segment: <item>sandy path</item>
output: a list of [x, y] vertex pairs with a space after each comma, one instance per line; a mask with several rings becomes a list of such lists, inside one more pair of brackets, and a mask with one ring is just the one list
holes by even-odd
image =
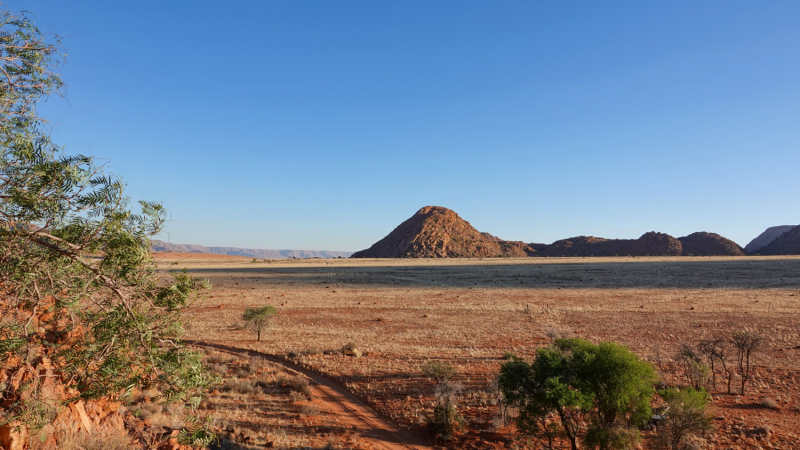
[[263, 358], [291, 372], [305, 376], [310, 380], [312, 389], [323, 403], [325, 408], [336, 415], [349, 426], [359, 431], [363, 437], [372, 441], [376, 446], [389, 450], [414, 450], [433, 449], [432, 445], [425, 439], [405, 431], [388, 419], [384, 418], [338, 383], [328, 378], [296, 364], [273, 355], [252, 350], [242, 349], [221, 344], [201, 341], [186, 341], [192, 345], [205, 348], [212, 348], [216, 350], [238, 355]]

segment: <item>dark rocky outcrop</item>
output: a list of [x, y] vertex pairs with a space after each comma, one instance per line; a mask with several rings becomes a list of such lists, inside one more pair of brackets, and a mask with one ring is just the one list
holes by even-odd
[[443, 207], [428, 206], [421, 209], [410, 218], [402, 223], [388, 235], [367, 249], [354, 253], [353, 258], [399, 258], [404, 257], [421, 258], [528, 256], [537, 253], [525, 243], [513, 241], [504, 241], [487, 233], [482, 233], [478, 231], [453, 211]]
[[740, 256], [745, 255], [744, 249], [734, 242], [716, 233], [700, 232], [696, 232], [684, 237], [678, 238], [682, 245], [682, 254], [685, 256], [689, 255], [700, 256]]
[[795, 227], [791, 225], [785, 225], [783, 226], [778, 226], [770, 227], [750, 242], [743, 248], [749, 253], [760, 253], [760, 250], [768, 245], [776, 239], [793, 228]]
[[765, 255], [800, 255], [800, 226], [796, 226], [785, 232], [771, 242], [766, 246], [758, 250], [758, 253]]
[[563, 240], [557, 241], [550, 245], [540, 252], [544, 256], [625, 256], [629, 255], [636, 256], [677, 256], [682, 254], [682, 243], [668, 234], [653, 232], [649, 232], [636, 239], [607, 239], [590, 236], [580, 236]]

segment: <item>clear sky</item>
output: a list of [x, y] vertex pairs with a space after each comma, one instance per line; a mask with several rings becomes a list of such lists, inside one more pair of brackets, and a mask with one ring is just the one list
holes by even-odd
[[682, 236], [695, 231], [717, 232], [743, 245], [770, 225], [800, 224], [800, 2], [715, 2], [349, 1], [109, 1], [5, 0], [9, 9], [33, 11], [42, 30], [66, 35], [68, 100], [51, 99], [41, 111], [54, 124], [53, 135], [69, 152], [93, 155], [109, 162], [112, 171], [125, 179], [133, 199], [161, 200], [172, 214], [168, 229], [170, 242], [256, 248], [359, 250], [381, 238], [425, 204], [452, 208], [477, 228], [507, 239], [546, 243], [580, 234], [630, 239], [652, 230]]

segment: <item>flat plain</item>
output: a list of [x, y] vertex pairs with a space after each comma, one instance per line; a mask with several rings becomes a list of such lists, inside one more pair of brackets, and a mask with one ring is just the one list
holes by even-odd
[[[694, 345], [710, 337], [729, 337], [736, 331], [754, 331], [765, 337], [764, 349], [755, 355], [756, 376], [745, 395], [727, 395], [720, 380], [710, 388], [717, 431], [707, 443], [714, 448], [795, 448], [800, 439], [800, 257], [683, 257], [416, 259], [377, 260], [365, 259], [252, 261], [248, 259], [217, 259], [168, 254], [156, 255], [163, 269], [186, 270], [194, 276], [208, 279], [214, 287], [188, 311], [189, 327], [187, 338], [284, 357], [337, 381], [397, 425], [421, 436], [433, 405], [431, 382], [420, 374], [421, 365], [430, 360], [447, 361], [458, 369], [456, 379], [465, 386], [458, 405], [468, 425], [450, 448], [503, 448], [521, 444], [510, 439], [509, 429], [500, 416], [493, 381], [507, 352], [530, 358], [537, 348], [548, 345], [554, 336], [575, 336], [593, 341], [612, 340], [629, 346], [637, 355], [654, 363], [667, 384], [685, 384], [674, 358], [683, 343]], [[273, 304], [279, 312], [260, 341], [240, 324], [244, 308]], [[266, 426], [255, 413], [239, 417], [238, 426], [253, 429]], [[351, 342], [363, 353], [361, 357], [348, 356], [337, 350]], [[652, 433], [645, 432], [644, 448], [655, 448]], [[762, 407], [765, 396], [775, 400], [777, 408]], [[327, 427], [326, 434], [347, 433]]]

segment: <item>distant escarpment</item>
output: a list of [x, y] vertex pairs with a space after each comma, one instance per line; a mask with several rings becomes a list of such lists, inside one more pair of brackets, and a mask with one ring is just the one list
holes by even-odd
[[800, 226], [796, 226], [785, 232], [764, 247], [758, 250], [758, 253], [765, 255], [800, 255]]
[[696, 232], [684, 237], [678, 238], [683, 247], [682, 251], [683, 255], [706, 256], [716, 255], [729, 256], [738, 256], [745, 255], [744, 249], [734, 242], [716, 233], [700, 232]]
[[778, 226], [770, 227], [750, 242], [743, 248], [749, 253], [760, 253], [762, 248], [767, 246], [785, 233], [796, 227], [788, 224], [782, 226]]
[[745, 254], [744, 250], [734, 242], [715, 233], [699, 232], [678, 239], [667, 234], [649, 231], [637, 239], [608, 239], [590, 236], [580, 236], [557, 241], [550, 245], [503, 240], [491, 234], [477, 230], [453, 211], [443, 207], [427, 206], [402, 223], [388, 235], [367, 249], [354, 253], [353, 258], [401, 258], [512, 257], [545, 256], [553, 257], [624, 256], [661, 256], [702, 255], [733, 256]]
[[405, 257], [418, 258], [474, 257], [532, 256], [537, 252], [522, 242], [504, 241], [487, 233], [481, 233], [453, 211], [443, 207], [428, 206], [421, 209], [407, 220], [402, 223], [388, 235], [367, 249], [354, 253], [353, 258], [401, 258]]
[[155, 252], [169, 252], [190, 253], [213, 254], [250, 257], [260, 259], [279, 259], [296, 258], [300, 259], [311, 258], [348, 258], [353, 252], [317, 250], [279, 250], [257, 249], [250, 249], [230, 247], [207, 247], [198, 245], [184, 244], [175, 244], [157, 240], [151, 241], [151, 249]]
[[649, 232], [636, 239], [607, 239], [590, 236], [582, 236], [556, 241], [540, 252], [544, 256], [671, 256], [677, 256], [682, 254], [682, 245], [680, 241], [667, 234], [654, 232]]

